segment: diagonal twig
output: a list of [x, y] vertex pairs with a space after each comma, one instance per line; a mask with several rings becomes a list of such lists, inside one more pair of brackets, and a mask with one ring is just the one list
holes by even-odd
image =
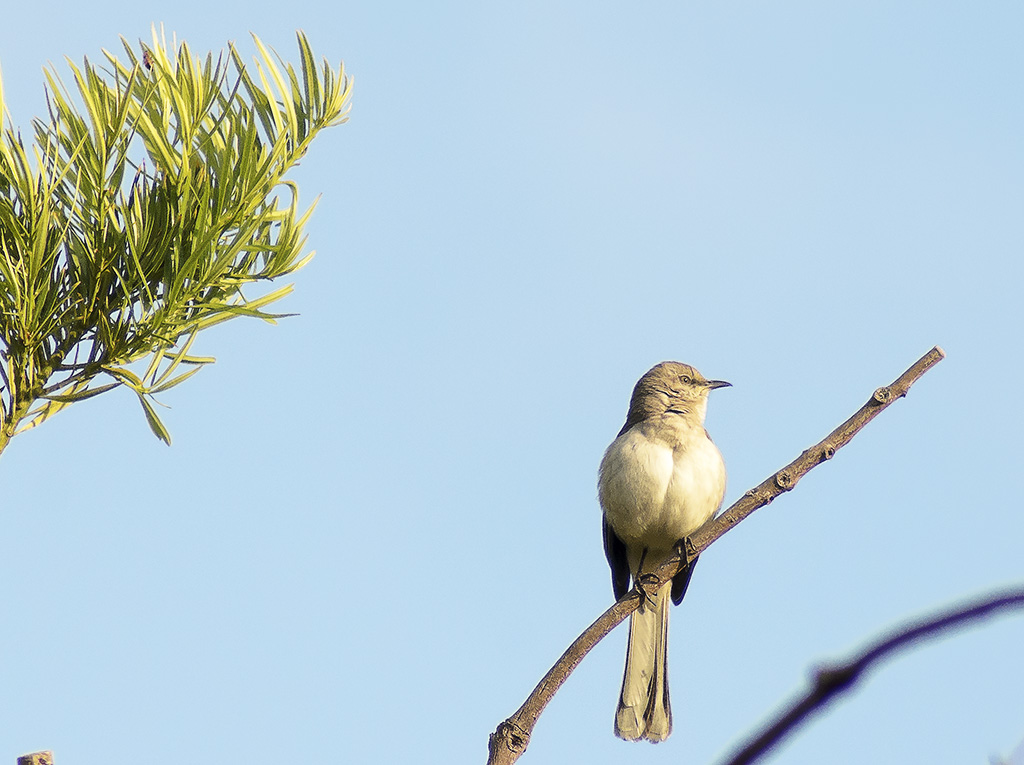
[[[903, 396], [918, 379], [946, 355], [937, 345], [909, 368], [890, 385], [877, 389], [867, 403], [819, 443], [806, 450], [792, 462], [746, 493], [723, 513], [705, 524], [686, 540], [681, 549], [654, 572], [658, 582], [647, 586], [657, 588], [672, 578], [679, 570], [747, 516], [795, 487], [800, 478], [819, 464], [830, 459], [866, 425], [892, 403]], [[501, 722], [488, 739], [488, 765], [511, 765], [525, 752], [533, 729], [541, 713], [570, 674], [591, 649], [613, 629], [639, 607], [641, 595], [635, 586], [581, 634], [570, 646], [542, 679], [521, 707], [509, 718]]]
[[825, 665], [815, 671], [811, 689], [777, 716], [774, 721], [767, 725], [723, 765], [749, 765], [767, 753], [815, 712], [821, 710], [836, 696], [851, 689], [866, 670], [897, 652], [923, 640], [939, 637], [943, 633], [992, 615], [999, 611], [1024, 608], [1024, 587], [999, 593], [906, 625], [874, 643], [846, 663]]

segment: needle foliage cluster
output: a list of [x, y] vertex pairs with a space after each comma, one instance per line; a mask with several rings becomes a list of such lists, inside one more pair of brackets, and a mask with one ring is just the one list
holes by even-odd
[[154, 30], [152, 42], [134, 48], [122, 39], [126, 59], [105, 51], [102, 65], [68, 63], [74, 82], [69, 90], [52, 70], [46, 72], [48, 117], [33, 121], [34, 140], [28, 145], [12, 126], [0, 93], [0, 452], [15, 434], [37, 426], [68, 405], [123, 385], [136, 393], [153, 433], [170, 444], [169, 433], [157, 414], [154, 396], [185, 380], [213, 359], [189, 353], [198, 332], [236, 316], [249, 316], [271, 321], [282, 316], [264, 310], [291, 290], [290, 285], [246, 297], [244, 287], [288, 275], [305, 265], [303, 228], [312, 210], [299, 211], [297, 186], [285, 177], [320, 131], [346, 120], [351, 81], [342, 66], [318, 65], [305, 35], [298, 33], [300, 67], [286, 63], [254, 36], [258, 56], [247, 66], [233, 44], [217, 58], [194, 56], [186, 44], [170, 45]]

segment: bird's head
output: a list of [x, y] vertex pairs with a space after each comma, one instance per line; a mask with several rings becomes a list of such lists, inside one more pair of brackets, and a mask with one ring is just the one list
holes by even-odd
[[658, 364], [642, 376], [635, 387], [632, 395], [627, 423], [636, 422], [670, 412], [690, 417], [696, 417], [697, 422], [703, 422], [706, 409], [708, 393], [715, 388], [731, 386], [728, 382], [708, 379], [690, 365], [671, 361]]

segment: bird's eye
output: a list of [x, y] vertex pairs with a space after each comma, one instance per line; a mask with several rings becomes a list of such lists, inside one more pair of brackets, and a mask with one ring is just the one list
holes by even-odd
[[690, 376], [688, 375], [684, 375], [679, 379], [685, 384], [691, 384], [692, 380]]

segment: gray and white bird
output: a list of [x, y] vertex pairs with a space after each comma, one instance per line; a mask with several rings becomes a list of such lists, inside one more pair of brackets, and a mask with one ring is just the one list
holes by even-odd
[[[731, 383], [706, 379], [690, 365], [665, 361], [644, 374], [634, 388], [625, 424], [604, 454], [599, 471], [598, 492], [603, 514], [604, 548], [611, 569], [614, 597], [621, 598], [639, 577], [656, 569], [672, 555], [677, 542], [694, 532], [720, 509], [725, 492], [726, 472], [722, 457], [704, 427], [709, 391]], [[695, 562], [649, 598], [631, 616], [624, 678], [615, 719], [615, 734], [623, 739], [661, 742], [671, 734], [672, 723], [667, 674], [669, 596], [676, 605], [683, 599]]]

